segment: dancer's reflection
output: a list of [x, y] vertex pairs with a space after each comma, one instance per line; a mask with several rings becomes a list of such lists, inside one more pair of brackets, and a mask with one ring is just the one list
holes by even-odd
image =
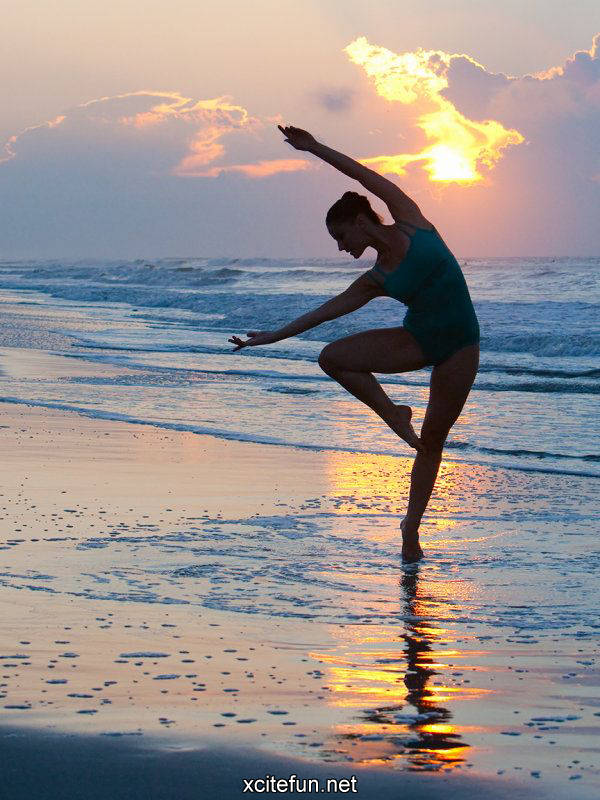
[[402, 637], [406, 643], [407, 670], [403, 679], [408, 692], [405, 700], [417, 710], [418, 715], [408, 727], [414, 732], [414, 739], [403, 742], [412, 769], [448, 768], [464, 762], [464, 751], [468, 746], [454, 730], [449, 722], [452, 716], [451, 712], [437, 703], [436, 693], [429, 688], [429, 683], [433, 675], [439, 674], [432, 667], [436, 660], [432, 650], [438, 637], [432, 621], [419, 615], [419, 604], [425, 598], [418, 598], [418, 586], [419, 574], [418, 567], [404, 570], [400, 582], [405, 610], [410, 617], [406, 624], [407, 631]]
[[[404, 570], [400, 581], [401, 595], [401, 604], [406, 616], [406, 632], [399, 637], [405, 641], [406, 671], [402, 679], [408, 692], [402, 705], [382, 706], [365, 713], [364, 721], [380, 726], [385, 743], [381, 757], [387, 761], [397, 759], [406, 760], [408, 770], [449, 770], [465, 762], [465, 750], [469, 747], [454, 730], [450, 722], [453, 714], [441, 705], [431, 683], [432, 676], [442, 674], [434, 668], [438, 656], [434, 650], [443, 635], [442, 629], [436, 630], [436, 622], [428, 617], [424, 605], [437, 599], [419, 592], [419, 565], [413, 565]], [[409, 731], [386, 733], [387, 728], [396, 728], [400, 725]], [[345, 738], [360, 739], [360, 734], [350, 734]], [[407, 713], [407, 704], [415, 709], [415, 713]]]

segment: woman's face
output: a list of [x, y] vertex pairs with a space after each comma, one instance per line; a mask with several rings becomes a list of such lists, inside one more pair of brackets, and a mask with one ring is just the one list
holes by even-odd
[[350, 253], [355, 258], [359, 258], [370, 243], [362, 226], [355, 221], [335, 222], [328, 226], [328, 230], [331, 236], [337, 241], [339, 250]]

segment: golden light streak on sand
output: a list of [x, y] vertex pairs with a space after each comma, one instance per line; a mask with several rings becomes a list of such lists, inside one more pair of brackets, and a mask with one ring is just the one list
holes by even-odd
[[356, 513], [368, 514], [373, 512], [373, 500], [395, 504], [399, 504], [404, 501], [410, 486], [410, 470], [413, 460], [400, 454], [398, 457], [346, 452], [327, 453], [326, 462], [326, 472], [328, 477], [330, 495], [342, 502], [336, 504], [334, 511], [339, 514]]
[[[364, 533], [370, 541], [400, 540], [399, 524], [406, 511], [409, 492], [411, 471], [414, 460], [413, 456], [389, 456], [347, 452], [327, 453], [326, 460], [326, 473], [329, 483], [329, 495], [335, 502], [331, 509], [333, 513], [342, 516], [349, 514], [365, 516], [383, 512], [391, 514], [389, 525], [375, 525]], [[449, 531], [459, 525], [458, 511], [464, 503], [463, 497], [469, 490], [465, 483], [464, 468], [460, 462], [443, 460], [429, 506], [426, 521], [428, 525], [421, 530], [424, 535]], [[451, 546], [451, 540], [436, 540], [436, 546]]]
[[460, 745], [455, 747], [442, 749], [430, 748], [420, 748], [419, 753], [430, 753], [435, 755], [436, 759], [452, 761], [466, 749], [469, 747], [465, 745]]
[[443, 628], [439, 628], [425, 625], [415, 625], [414, 628], [415, 632], [425, 636], [429, 635], [434, 636], [439, 640], [440, 635], [449, 631]]
[[432, 144], [418, 153], [385, 155], [361, 159], [362, 163], [384, 173], [405, 175], [407, 163], [422, 161], [431, 181], [471, 184], [482, 180], [484, 176], [480, 171], [482, 166], [492, 169], [508, 146], [520, 144], [526, 140], [517, 130], [505, 128], [500, 122], [491, 119], [480, 122], [468, 119], [440, 93], [448, 86], [447, 72], [453, 57], [466, 58], [478, 66], [482, 66], [464, 54], [449, 54], [442, 51], [422, 50], [397, 54], [385, 48], [371, 45], [365, 37], [359, 37], [349, 44], [344, 50], [352, 62], [362, 67], [375, 85], [377, 93], [388, 101], [417, 106], [420, 113], [415, 122]]
[[[418, 754], [415, 758], [418, 758], [421, 767], [425, 761], [430, 765], [434, 766], [444, 772], [448, 772], [455, 767], [457, 762], [462, 762], [464, 760], [462, 756], [469, 747], [465, 745], [442, 749], [425, 748], [419, 747]], [[361, 760], [361, 766], [389, 766], [392, 762], [412, 760], [403, 753], [394, 753], [388, 757], [382, 758], [370, 758]], [[433, 758], [426, 759], [426, 754], [431, 754]]]
[[[360, 725], [360, 733], [364, 735], [375, 734], [381, 733], [381, 725], [377, 723], [364, 723]], [[356, 733], [358, 726], [353, 726], [341, 724], [335, 727], [336, 732], [350, 734]], [[400, 723], [396, 724], [386, 724], [386, 730], [390, 732], [397, 732], [406, 731], [407, 727], [407, 723]]]
[[466, 694], [477, 697], [489, 694], [494, 694], [496, 690], [490, 689], [486, 689], [475, 687], [467, 687], [463, 686], [457, 687], [452, 687], [433, 685], [428, 687], [428, 691], [436, 695], [444, 693], [449, 696], [435, 698], [436, 702], [438, 702], [443, 699], [451, 699], [450, 695], [457, 694]]
[[[404, 621], [387, 622], [375, 628], [359, 624], [333, 628], [331, 633], [339, 642], [339, 648], [309, 654], [323, 665], [322, 679], [328, 690], [327, 702], [331, 709], [353, 713], [356, 723], [333, 726], [330, 734], [334, 743], [351, 741], [353, 761], [362, 764], [388, 764], [399, 759], [411, 769], [452, 770], [464, 761], [464, 754], [471, 746], [463, 737], [468, 731], [454, 725], [452, 707], [491, 694], [495, 691], [456, 682], [451, 674], [455, 661], [469, 659], [462, 667], [472, 673], [471, 663], [474, 653], [459, 650], [451, 628], [437, 624], [437, 618], [450, 620], [458, 614], [463, 601], [468, 601], [473, 588], [458, 580], [428, 580], [419, 575], [411, 577], [404, 575], [397, 584], [397, 610], [405, 615]], [[383, 584], [382, 592], [389, 596], [390, 586]], [[357, 482], [356, 470], [351, 470], [351, 480]], [[338, 463], [346, 463], [343, 457]]]
[[[338, 683], [333, 689], [335, 691], [344, 691], [348, 686], [347, 682], [373, 681], [390, 684], [395, 684], [403, 671], [396, 668], [387, 670], [385, 669], [373, 669], [341, 668], [333, 665], [330, 672]], [[342, 682], [346, 682], [346, 685], [342, 686]]]
[[[455, 735], [461, 733], [478, 733], [486, 731], [486, 727], [481, 725], [473, 725], [455, 726], [445, 723], [423, 723], [419, 725], [419, 731], [426, 733], [437, 733], [447, 735]], [[376, 734], [381, 733], [381, 725], [378, 723], [367, 723], [360, 724], [360, 730], [361, 734]], [[410, 727], [406, 722], [396, 723], [388, 723], [386, 725], [386, 731], [393, 733], [405, 731]], [[336, 733], [356, 733], [356, 727], [345, 724], [340, 724], [335, 726]], [[452, 749], [462, 749], [460, 748], [449, 748]]]
[[422, 725], [421, 730], [426, 733], [451, 733], [455, 732], [455, 727], [451, 725], [443, 723], [434, 723], [430, 724], [426, 724]]

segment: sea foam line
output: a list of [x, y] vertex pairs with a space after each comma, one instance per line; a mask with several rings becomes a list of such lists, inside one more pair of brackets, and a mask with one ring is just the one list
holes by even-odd
[[[120, 413], [89, 409], [68, 404], [26, 400], [21, 398], [5, 396], [0, 398], [0, 402], [65, 411], [74, 412], [89, 418], [151, 426], [163, 429], [187, 432], [229, 440], [294, 448], [316, 452], [338, 452], [356, 454], [405, 457], [395, 452], [350, 448], [332, 445], [324, 446], [280, 440], [276, 438], [180, 423], [147, 420]], [[583, 471], [500, 463], [496, 464], [474, 460], [456, 460], [445, 458], [447, 462], [459, 464], [464, 463], [496, 469], [500, 468], [512, 471], [563, 475], [600, 479], [599, 474]], [[453, 445], [460, 450], [474, 446], [466, 443], [457, 442]], [[588, 456], [581, 457], [573, 456], [573, 460], [581, 458], [590, 460]], [[452, 446], [451, 442], [445, 446]]]

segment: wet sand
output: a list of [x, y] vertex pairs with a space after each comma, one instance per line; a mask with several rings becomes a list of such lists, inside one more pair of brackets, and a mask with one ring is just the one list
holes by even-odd
[[[273, 780], [287, 782], [295, 775], [297, 780], [292, 796], [311, 796], [355, 797], [376, 800], [383, 797], [400, 797], [412, 800], [460, 800], [479, 795], [494, 800], [510, 797], [514, 800], [546, 799], [568, 797], [566, 792], [541, 789], [534, 791], [524, 782], [464, 775], [396, 773], [379, 768], [341, 768], [335, 764], [321, 765], [303, 760], [283, 757], [248, 746], [224, 746], [198, 745], [187, 750], [119, 741], [109, 741], [93, 736], [74, 736], [2, 729], [0, 733], [0, 743], [7, 768], [3, 768], [3, 788], [6, 796], [16, 800], [68, 798], [72, 800], [105, 800], [124, 796], [132, 800], [197, 800], [201, 798], [234, 798], [266, 794], [285, 794], [286, 783], [273, 784]], [[251, 782], [252, 791], [244, 784], [244, 779]], [[264, 790], [279, 786], [273, 792]]]
[[[0, 610], [3, 622], [0, 640], [0, 753], [9, 770], [3, 780], [6, 797], [117, 797], [176, 798], [242, 795], [242, 777], [358, 776], [359, 796], [462, 797], [479, 790], [489, 797], [595, 797], [598, 792], [598, 733], [600, 709], [594, 603], [584, 590], [593, 569], [590, 481], [573, 477], [539, 477], [446, 462], [423, 529], [427, 559], [421, 567], [401, 568], [397, 524], [408, 485], [412, 459], [318, 452], [230, 441], [141, 425], [91, 419], [74, 413], [3, 403], [0, 427]], [[546, 519], [552, 492], [561, 493], [571, 521]], [[567, 525], [564, 541], [555, 539], [558, 525]]]

